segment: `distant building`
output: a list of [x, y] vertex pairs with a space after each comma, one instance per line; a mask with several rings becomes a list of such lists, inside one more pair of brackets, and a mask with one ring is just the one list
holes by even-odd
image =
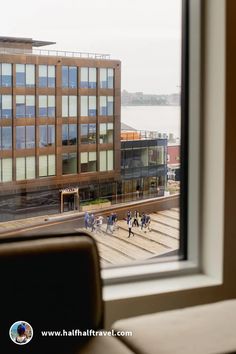
[[109, 55], [102, 54], [39, 50], [35, 49], [52, 43], [24, 38], [0, 37], [0, 218], [4, 219], [39, 213], [48, 213], [58, 211], [60, 202], [59, 195], [59, 189], [70, 186], [79, 187], [81, 200], [112, 194], [116, 189], [116, 184], [120, 179], [120, 80], [121, 70], [120, 61], [110, 59]]
[[168, 178], [169, 180], [173, 180], [180, 181], [180, 143], [169, 143], [167, 149], [167, 160], [168, 174], [167, 172]]

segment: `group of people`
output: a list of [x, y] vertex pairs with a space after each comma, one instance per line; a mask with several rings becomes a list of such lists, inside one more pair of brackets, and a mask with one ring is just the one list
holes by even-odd
[[[87, 212], [86, 211], [84, 218], [84, 225], [86, 229], [91, 229], [92, 232], [102, 232], [102, 227], [104, 219], [104, 217], [102, 216], [96, 216]], [[111, 213], [111, 214], [107, 216], [107, 223], [106, 232], [109, 233], [113, 234], [114, 231], [117, 227], [117, 214], [115, 213]]]
[[144, 229], [145, 233], [148, 229], [148, 231], [151, 231], [150, 225], [151, 221], [150, 215], [149, 215], [145, 213], [139, 213], [139, 211], [135, 210], [133, 214], [132, 213], [130, 210], [128, 210], [127, 215], [126, 222], [127, 220], [129, 234], [128, 235], [129, 238], [132, 234], [134, 237], [134, 232], [132, 231], [132, 227], [138, 227], [140, 226], [142, 231]]

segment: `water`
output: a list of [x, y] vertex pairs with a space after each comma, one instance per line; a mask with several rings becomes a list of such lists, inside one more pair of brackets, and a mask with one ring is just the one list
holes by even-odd
[[180, 138], [180, 106], [121, 106], [121, 121], [126, 124], [138, 130], [145, 130], [158, 131], [159, 133], [174, 134], [174, 137]]

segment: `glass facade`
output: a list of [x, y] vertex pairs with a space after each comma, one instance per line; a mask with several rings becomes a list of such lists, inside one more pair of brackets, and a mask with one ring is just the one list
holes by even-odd
[[12, 148], [12, 127], [8, 126], [3, 126], [1, 127], [0, 128], [0, 150], [11, 150]]
[[80, 142], [83, 144], [95, 144], [96, 142], [96, 124], [81, 124], [80, 129]]
[[31, 118], [35, 117], [35, 96], [31, 95], [25, 95], [27, 96], [21, 95], [16, 95], [16, 118], [27, 118], [25, 117]]
[[113, 114], [114, 109], [113, 108], [114, 104], [114, 100], [113, 96], [100, 96], [100, 113], [98, 113], [102, 116], [112, 116]]
[[100, 158], [99, 169], [101, 172], [105, 171], [109, 171], [113, 170], [114, 162], [114, 151], [112, 150], [107, 150], [105, 151], [100, 151]]
[[67, 96], [63, 95], [62, 98], [62, 117], [77, 117], [77, 96], [71, 96], [73, 95]]
[[12, 158], [0, 158], [0, 182], [11, 182], [12, 180]]
[[39, 158], [39, 177], [41, 177], [54, 176], [56, 173], [56, 161], [55, 154], [50, 154], [48, 155], [40, 155]]
[[113, 134], [114, 132], [113, 123], [100, 123], [99, 126], [99, 143], [102, 144], [108, 144], [113, 143]]
[[39, 117], [55, 117], [55, 110], [56, 112], [55, 105], [55, 96], [53, 95], [39, 95], [39, 107], [38, 111]]
[[34, 87], [35, 85], [35, 65], [31, 64], [16, 64], [16, 87]]
[[17, 181], [22, 180], [35, 179], [35, 156], [29, 156], [25, 157], [17, 157], [16, 160], [16, 179]]
[[62, 154], [62, 173], [63, 175], [70, 174], [76, 174], [77, 172], [77, 153], [75, 152], [71, 153], [66, 153]]
[[95, 68], [82, 67], [80, 70], [80, 88], [88, 88], [95, 89], [97, 86], [97, 69]]
[[12, 118], [12, 111], [13, 113], [12, 104], [12, 95], [0, 95], [0, 118]]
[[55, 144], [55, 126], [53, 125], [40, 125], [39, 128], [39, 147], [47, 147], [54, 146]]
[[114, 69], [110, 68], [101, 68], [100, 71], [100, 88], [111, 89], [115, 88], [114, 87]]
[[62, 127], [62, 145], [76, 145], [77, 143], [77, 124], [63, 124]]
[[54, 88], [55, 86], [55, 66], [53, 65], [39, 65], [38, 68], [38, 83], [39, 87], [45, 87]]
[[71, 66], [62, 66], [62, 87], [65, 88], [77, 88], [77, 67]]
[[27, 149], [34, 148], [35, 146], [35, 126], [16, 126], [16, 149]]
[[97, 156], [96, 152], [82, 152], [80, 155], [80, 167], [81, 173], [91, 172], [95, 172], [97, 169]]
[[0, 63], [0, 87], [12, 87], [12, 64], [6, 63]]
[[96, 116], [97, 112], [96, 105], [96, 96], [81, 96], [80, 103], [80, 115], [83, 116]]

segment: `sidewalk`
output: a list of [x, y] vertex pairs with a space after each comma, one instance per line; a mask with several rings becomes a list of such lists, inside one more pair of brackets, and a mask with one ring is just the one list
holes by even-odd
[[[45, 225], [49, 225], [58, 222], [70, 219], [78, 218], [84, 216], [85, 212], [77, 211], [71, 211], [67, 212], [54, 214], [38, 216], [27, 218], [8, 221], [4, 222], [0, 222], [0, 235], [4, 234], [9, 232], [20, 231], [35, 227]], [[153, 202], [156, 199], [160, 201], [164, 199], [168, 199], [172, 197], [177, 197], [180, 195], [174, 195], [167, 197], [162, 197], [146, 199], [142, 200], [123, 203], [117, 204], [112, 205], [108, 207], [89, 211], [89, 213], [96, 213], [94, 214], [101, 213], [111, 211], [120, 208], [125, 207], [129, 208], [133, 205], [137, 205], [151, 201]]]

